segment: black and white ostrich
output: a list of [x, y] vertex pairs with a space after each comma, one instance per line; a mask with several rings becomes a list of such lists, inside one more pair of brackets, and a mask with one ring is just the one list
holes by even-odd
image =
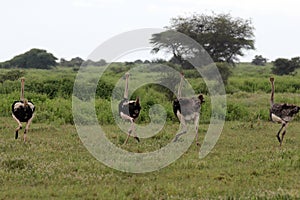
[[201, 104], [205, 102], [202, 94], [196, 97], [187, 98], [181, 97], [181, 93], [183, 81], [184, 81], [184, 76], [182, 72], [180, 83], [178, 89], [178, 93], [177, 97], [173, 102], [173, 111], [174, 113], [177, 117], [182, 125], [182, 131], [175, 136], [174, 142], [176, 142], [180, 136], [186, 133], [187, 132], [186, 121], [194, 120], [194, 125], [196, 133], [196, 144], [199, 145], [198, 140], [198, 134], [199, 120], [200, 114]]
[[[300, 107], [296, 105], [284, 103], [278, 104], [279, 103], [274, 103], [274, 78], [270, 78], [271, 86], [272, 90], [271, 88], [270, 109], [270, 119], [274, 122], [281, 123], [282, 125], [277, 134], [277, 138], [281, 147], [284, 136], [286, 133], [286, 129], [287, 125], [299, 111], [300, 109]], [[282, 133], [281, 137], [280, 139], [280, 134], [282, 130], [283, 129], [284, 129]]]
[[24, 133], [24, 142], [26, 142], [26, 134], [33, 119], [34, 115], [35, 107], [33, 103], [24, 98], [24, 92], [25, 78], [21, 78], [21, 92], [20, 101], [14, 101], [14, 103], [12, 105], [12, 117], [17, 121], [18, 125], [15, 132], [15, 139], [19, 138], [18, 137], [18, 132], [21, 128], [22, 130], [22, 123], [20, 122], [26, 122], [26, 125]]
[[141, 142], [140, 141], [135, 132], [135, 122], [134, 124], [135, 119], [137, 119], [140, 113], [141, 108], [140, 104], [139, 97], [136, 98], [136, 100], [128, 100], [128, 87], [129, 77], [129, 73], [126, 73], [125, 76], [126, 79], [125, 84], [124, 98], [119, 104], [119, 114], [122, 119], [130, 121], [131, 125], [129, 130], [128, 131], [127, 137], [124, 143], [125, 145], [131, 135], [132, 134], [135, 139], [139, 142]]

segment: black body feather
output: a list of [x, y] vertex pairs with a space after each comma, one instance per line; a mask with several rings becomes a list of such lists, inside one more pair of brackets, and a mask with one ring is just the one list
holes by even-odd
[[[295, 115], [299, 112], [300, 108], [300, 107], [299, 107], [295, 105], [283, 103], [281, 104], [277, 104], [277, 103], [273, 105], [270, 110], [270, 115], [273, 114], [279, 117], [286, 122], [287, 122], [291, 121], [294, 116]], [[271, 118], [272, 120], [272, 117]]]
[[[28, 103], [31, 103], [32, 105], [34, 104], [30, 101], [27, 101], [29, 102], [25, 105], [23, 101], [15, 101], [12, 105], [12, 112], [15, 116], [20, 122], [26, 122], [32, 117], [35, 110], [35, 107], [31, 108], [29, 104]], [[16, 106], [17, 103], [22, 103], [18, 106]]]
[[123, 99], [119, 104], [119, 113], [123, 112], [125, 114], [135, 119], [138, 118], [141, 108], [140, 104], [135, 101], [128, 101], [128, 99]]

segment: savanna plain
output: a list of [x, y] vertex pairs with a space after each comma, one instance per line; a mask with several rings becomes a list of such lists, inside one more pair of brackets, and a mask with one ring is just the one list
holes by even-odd
[[[63, 67], [59, 67], [48, 70], [39, 70], [1, 69], [0, 98], [0, 199], [300, 199], [300, 119], [298, 115], [289, 125], [281, 148], [275, 136], [281, 125], [269, 122], [269, 110], [271, 63], [264, 66], [256, 66], [246, 63], [241, 63], [231, 69], [232, 73], [225, 88], [226, 90], [227, 108], [225, 124], [219, 139], [210, 153], [205, 158], [199, 159], [199, 148], [194, 141], [189, 149], [177, 160], [165, 168], [152, 172], [138, 174], [122, 172], [110, 168], [100, 162], [90, 154], [78, 136], [73, 120], [72, 109], [72, 101], [73, 85], [78, 69]], [[127, 145], [122, 145], [127, 135], [119, 129], [111, 112], [111, 93], [116, 83], [128, 69], [135, 67], [114, 62], [105, 72], [98, 83], [95, 101], [95, 106], [99, 123], [112, 143], [125, 150], [139, 153], [157, 150], [172, 141], [180, 125], [172, 112], [172, 99], [168, 92], [156, 85], [145, 85], [134, 92], [132, 96], [140, 96], [143, 109], [137, 123], [144, 125], [150, 122], [148, 112], [152, 105], [160, 104], [165, 108], [167, 115], [165, 126], [159, 133], [138, 143], [131, 138]], [[17, 125], [11, 116], [11, 104], [20, 98], [20, 79], [23, 75], [26, 79], [25, 84], [25, 96], [36, 104], [36, 115], [28, 133], [28, 141], [23, 143], [23, 129], [18, 140], [14, 139], [14, 131]], [[300, 105], [300, 73], [289, 76], [275, 76], [275, 101]], [[200, 144], [202, 142], [208, 129], [211, 111], [210, 98], [203, 80], [195, 75], [194, 70], [185, 70], [184, 75], [196, 92], [204, 94], [206, 101], [202, 106], [199, 133]]]

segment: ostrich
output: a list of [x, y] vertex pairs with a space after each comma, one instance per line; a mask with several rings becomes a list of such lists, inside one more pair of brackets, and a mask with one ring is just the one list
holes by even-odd
[[119, 114], [121, 118], [125, 120], [129, 120], [131, 124], [130, 128], [128, 131], [127, 137], [124, 143], [125, 144], [126, 144], [131, 134], [132, 132], [133, 134], [133, 136], [139, 143], [140, 141], [135, 132], [135, 126], [134, 122], [136, 118], [138, 118], [141, 108], [139, 100], [139, 97], [136, 98], [136, 100], [128, 100], [128, 89], [129, 73], [126, 73], [125, 76], [126, 79], [125, 84], [124, 98], [119, 104]]
[[21, 92], [20, 101], [14, 101], [14, 103], [12, 105], [12, 117], [17, 121], [18, 125], [18, 126], [16, 129], [15, 135], [15, 139], [19, 138], [18, 137], [18, 131], [23, 128], [21, 122], [26, 122], [26, 125], [24, 133], [24, 142], [26, 142], [26, 134], [33, 119], [34, 115], [35, 107], [33, 103], [24, 98], [24, 90], [25, 78], [21, 78]]
[[[299, 112], [300, 108], [300, 107], [295, 105], [283, 103], [279, 104], [278, 103], [274, 103], [274, 78], [271, 77], [270, 79], [271, 85], [272, 91], [271, 89], [270, 108], [270, 119], [274, 122], [281, 123], [282, 125], [277, 134], [277, 138], [281, 147], [283, 139], [286, 132], [286, 128], [288, 123], [289, 122], [293, 119], [294, 115], [295, 115]], [[283, 129], [282, 135], [280, 139], [280, 134], [282, 130]]]
[[199, 145], [198, 140], [198, 133], [199, 119], [201, 104], [205, 102], [202, 94], [196, 97], [188, 98], [181, 97], [181, 93], [183, 81], [184, 81], [184, 76], [182, 72], [180, 83], [178, 89], [178, 93], [177, 97], [173, 102], [173, 111], [175, 115], [179, 120], [183, 127], [181, 132], [176, 135], [174, 141], [175, 142], [177, 141], [179, 137], [187, 132], [186, 123], [186, 121], [194, 120], [194, 124], [196, 133], [196, 144]]

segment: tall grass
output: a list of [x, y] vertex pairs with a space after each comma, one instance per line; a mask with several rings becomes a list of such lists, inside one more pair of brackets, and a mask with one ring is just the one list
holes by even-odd
[[[67, 68], [58, 68], [51, 70], [28, 70], [18, 71], [12, 70], [13, 76], [9, 76], [10, 71], [6, 69], [1, 69], [0, 72], [4, 78], [0, 83], [0, 101], [1, 99], [0, 112], [1, 116], [10, 116], [12, 102], [19, 99], [20, 83], [17, 76], [26, 76], [25, 93], [26, 98], [34, 102], [37, 109], [35, 121], [46, 123], [73, 124], [72, 107], [71, 98], [72, 94], [83, 100], [88, 100], [92, 98], [89, 84], [95, 82], [100, 77], [95, 73], [88, 77], [87, 82], [77, 85], [85, 87], [77, 94], [73, 94], [73, 85], [77, 72]], [[247, 64], [240, 64], [232, 69], [232, 74], [226, 86], [227, 96], [227, 109], [226, 120], [232, 121], [233, 120], [252, 121], [257, 119], [264, 120], [270, 120], [268, 115], [270, 88], [269, 77], [274, 75], [270, 74], [270, 64], [264, 67], [260, 66], [254, 66]], [[97, 112], [98, 119], [101, 124], [112, 124], [114, 120], [111, 110], [111, 104], [112, 92], [116, 83], [123, 76], [125, 72], [121, 65], [113, 64], [103, 75], [99, 81], [95, 92], [96, 96], [96, 101], [95, 108]], [[132, 98], [140, 96], [143, 109], [137, 123], [149, 123], [150, 119], [148, 112], [154, 104], [159, 104], [163, 106], [167, 114], [167, 121], [172, 121], [176, 120], [172, 110], [172, 100], [174, 96], [170, 95], [170, 91], [154, 84], [141, 87], [133, 93]], [[275, 76], [275, 98], [276, 102], [284, 102], [300, 104], [300, 80], [298, 76]], [[187, 80], [192, 86], [196, 93], [203, 93], [206, 101], [202, 106], [201, 121], [208, 124], [211, 116], [211, 110], [210, 97], [205, 83], [194, 70], [187, 70], [184, 72]], [[123, 93], [123, 88], [117, 88], [115, 95], [121, 100]], [[147, 72], [145, 78], [151, 73], [158, 73], [146, 68]], [[130, 69], [127, 65], [124, 69]]]

